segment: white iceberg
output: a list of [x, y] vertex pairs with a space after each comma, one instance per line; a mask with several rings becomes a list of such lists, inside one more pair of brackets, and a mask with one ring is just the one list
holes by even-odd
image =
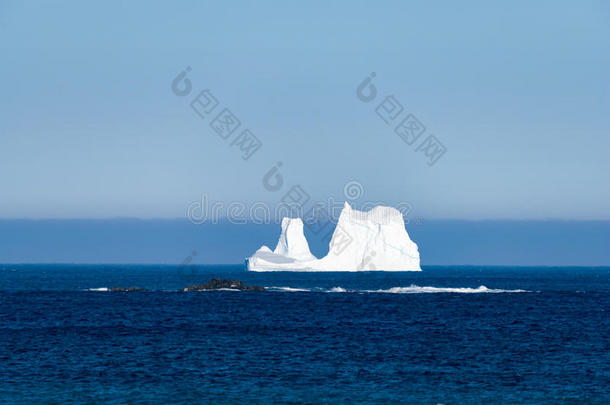
[[399, 211], [391, 207], [378, 206], [367, 212], [355, 210], [346, 202], [340, 216], [329, 245], [329, 253], [319, 260], [310, 252], [308, 243], [303, 232], [303, 221], [299, 218], [283, 218], [281, 234], [276, 247], [273, 251], [264, 245], [247, 259], [248, 270], [257, 271], [421, 271], [418, 246], [409, 238], [402, 215]]

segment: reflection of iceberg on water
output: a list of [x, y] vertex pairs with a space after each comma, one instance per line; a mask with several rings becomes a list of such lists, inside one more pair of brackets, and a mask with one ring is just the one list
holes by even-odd
[[299, 218], [282, 218], [281, 234], [276, 247], [273, 251], [266, 246], [262, 246], [247, 261], [248, 271], [368, 271], [374, 270], [393, 271], [421, 271], [418, 246], [409, 238], [402, 215], [398, 210], [390, 207], [378, 206], [367, 212], [355, 210], [346, 202], [340, 216], [329, 245], [329, 252], [325, 257], [318, 259], [312, 255], [303, 231], [303, 221]]

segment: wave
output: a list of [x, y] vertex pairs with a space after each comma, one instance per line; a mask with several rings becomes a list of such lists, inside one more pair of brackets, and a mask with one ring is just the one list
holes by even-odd
[[272, 286], [268, 287], [264, 287], [269, 291], [286, 292], [311, 292], [311, 290], [309, 289], [298, 288], [288, 287], [283, 287]]
[[273, 291], [298, 292], [317, 292], [340, 293], [382, 293], [405, 294], [434, 293], [459, 293], [463, 294], [482, 293], [525, 293], [531, 291], [520, 289], [491, 289], [483, 285], [476, 288], [462, 287], [445, 287], [423, 286], [411, 285], [407, 287], [393, 287], [386, 289], [369, 290], [347, 289], [339, 286], [326, 289], [317, 287], [309, 289], [286, 287], [267, 287], [268, 290]]
[[383, 290], [369, 290], [366, 292], [383, 293], [408, 294], [421, 293], [464, 293], [468, 294], [477, 293], [524, 293], [530, 291], [519, 289], [508, 290], [506, 289], [491, 289], [483, 285], [476, 288], [470, 288], [466, 287], [458, 288], [444, 287], [422, 286], [412, 285], [408, 287], [394, 287]]
[[[363, 289], [348, 289], [338, 286], [330, 288], [323, 288], [319, 287], [309, 288], [301, 288], [285, 286], [273, 286], [265, 287], [267, 291], [276, 292], [314, 292], [337, 293], [379, 293], [402, 294], [440, 293], [454, 293], [465, 294], [488, 293], [526, 293], [531, 291], [520, 289], [491, 289], [483, 285], [476, 288], [464, 287], [447, 287], [419, 286], [413, 284], [407, 287], [393, 287], [386, 289], [369, 290]], [[107, 292], [111, 289], [107, 287], [101, 287], [97, 288], [91, 288], [85, 289], [85, 291], [102, 292]], [[209, 291], [241, 291], [237, 289], [223, 288]]]

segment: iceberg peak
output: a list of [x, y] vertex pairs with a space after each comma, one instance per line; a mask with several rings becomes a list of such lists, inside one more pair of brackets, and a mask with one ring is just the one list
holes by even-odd
[[279, 255], [298, 260], [312, 260], [317, 259], [311, 254], [308, 243], [304, 235], [303, 228], [303, 221], [299, 218], [291, 218], [285, 217], [282, 219], [281, 230], [281, 234], [276, 247], [273, 253]]

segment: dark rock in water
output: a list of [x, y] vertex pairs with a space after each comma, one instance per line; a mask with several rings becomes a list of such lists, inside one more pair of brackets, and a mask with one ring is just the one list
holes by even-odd
[[144, 292], [149, 291], [143, 288], [137, 287], [130, 287], [126, 288], [122, 287], [113, 287], [109, 290], [112, 292]]
[[265, 291], [265, 288], [260, 286], [247, 286], [242, 282], [238, 280], [230, 280], [213, 278], [209, 280], [204, 284], [194, 285], [184, 288], [184, 291], [199, 291], [208, 290], [231, 289], [243, 291]]

